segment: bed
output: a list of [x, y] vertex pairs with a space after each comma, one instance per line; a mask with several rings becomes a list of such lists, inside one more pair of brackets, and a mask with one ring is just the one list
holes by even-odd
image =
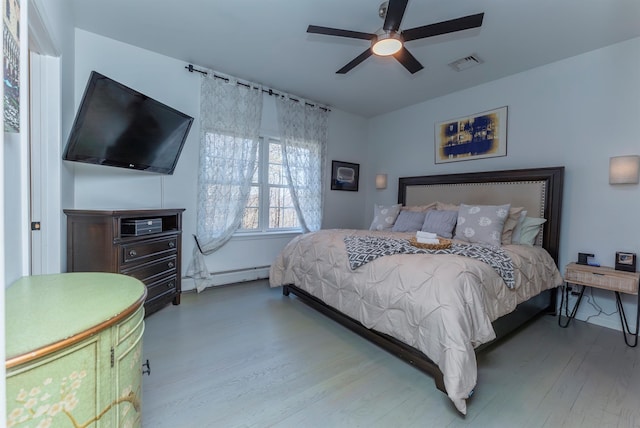
[[[488, 172], [399, 178], [398, 203], [404, 211], [456, 211], [457, 221], [451, 247], [445, 250], [424, 250], [408, 244], [416, 232], [394, 227], [394, 231], [324, 230], [299, 236], [289, 243], [271, 266], [270, 283], [272, 287], [282, 286], [284, 295], [294, 294], [306, 303], [425, 372], [433, 376], [438, 389], [446, 393], [459, 411], [466, 415], [466, 402], [477, 386], [476, 353], [541, 314], [555, 312], [555, 288], [563, 283], [557, 268], [564, 167], [554, 167]], [[504, 217], [500, 236], [492, 235], [500, 244], [493, 246], [463, 234], [462, 222], [478, 210], [496, 206]], [[528, 245], [510, 243], [514, 232], [513, 221], [522, 222], [523, 218], [545, 219]], [[506, 237], [507, 223], [511, 234]]]

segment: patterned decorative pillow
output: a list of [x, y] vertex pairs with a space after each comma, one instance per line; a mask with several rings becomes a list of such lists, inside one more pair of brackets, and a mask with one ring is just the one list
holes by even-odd
[[452, 234], [457, 222], [458, 212], [450, 210], [433, 210], [427, 212], [421, 230], [427, 232], [435, 233], [444, 238], [452, 238]]
[[425, 216], [426, 213], [417, 211], [401, 210], [391, 230], [394, 232], [415, 232], [421, 229], [424, 222]]
[[379, 205], [375, 204], [374, 207], [374, 218], [371, 225], [369, 230], [391, 230], [394, 224], [402, 206], [401, 204], [389, 205]]
[[501, 245], [502, 231], [509, 214], [510, 204], [500, 205], [472, 205], [460, 204], [455, 235], [455, 239], [475, 243], [481, 243], [499, 247]]

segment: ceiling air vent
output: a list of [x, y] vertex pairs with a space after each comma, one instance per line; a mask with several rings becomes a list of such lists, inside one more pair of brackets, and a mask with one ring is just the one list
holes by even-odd
[[475, 66], [483, 63], [484, 61], [480, 59], [478, 55], [474, 53], [470, 55], [452, 62], [448, 64], [452, 68], [457, 71], [462, 71]]

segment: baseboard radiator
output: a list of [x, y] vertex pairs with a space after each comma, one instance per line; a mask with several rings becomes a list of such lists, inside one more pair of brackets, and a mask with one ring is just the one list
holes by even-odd
[[265, 279], [269, 277], [269, 272], [270, 266], [261, 266], [259, 267], [245, 268], [211, 273], [211, 279], [214, 285], [224, 285], [241, 282], [251, 281], [261, 279]]

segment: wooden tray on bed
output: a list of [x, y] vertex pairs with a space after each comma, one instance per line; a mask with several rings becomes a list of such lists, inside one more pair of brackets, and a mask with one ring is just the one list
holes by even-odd
[[409, 241], [411, 245], [418, 248], [432, 250], [436, 250], [447, 249], [451, 247], [451, 240], [444, 238], [438, 238], [440, 242], [437, 244], [433, 244], [419, 243], [416, 237], [411, 237]]

